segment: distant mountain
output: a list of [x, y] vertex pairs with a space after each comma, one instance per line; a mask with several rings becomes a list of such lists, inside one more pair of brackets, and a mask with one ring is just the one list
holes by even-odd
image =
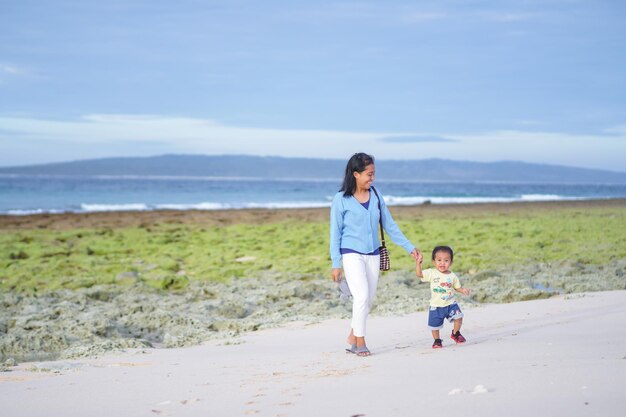
[[[92, 176], [96, 175], [173, 176], [247, 177], [278, 178], [341, 179], [345, 166], [346, 160], [272, 157], [233, 155], [212, 156], [202, 155], [163, 155], [151, 157], [108, 158], [25, 166], [7, 167], [0, 168], [0, 174], [49, 175]], [[508, 161], [488, 163], [435, 159], [415, 160], [381, 160], [376, 161], [377, 178], [383, 180], [469, 181], [540, 182], [607, 184], [626, 184], [626, 173], [559, 166]]]

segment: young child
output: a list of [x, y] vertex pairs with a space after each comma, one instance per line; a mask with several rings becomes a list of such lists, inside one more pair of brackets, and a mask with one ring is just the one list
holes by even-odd
[[422, 282], [430, 282], [431, 295], [428, 325], [431, 330], [434, 339], [433, 348], [442, 348], [442, 341], [440, 337], [440, 329], [443, 328], [444, 318], [454, 323], [451, 339], [458, 343], [463, 343], [467, 340], [461, 335], [460, 330], [462, 323], [463, 314], [455, 300], [454, 290], [465, 295], [470, 295], [470, 290], [462, 287], [457, 276], [449, 269], [453, 261], [453, 250], [447, 246], [436, 246], [432, 252], [432, 260], [434, 267], [422, 271], [421, 265], [423, 258], [420, 252], [416, 262], [416, 275], [420, 278]]

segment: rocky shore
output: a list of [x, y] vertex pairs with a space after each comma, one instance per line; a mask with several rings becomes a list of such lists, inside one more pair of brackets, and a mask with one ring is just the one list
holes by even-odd
[[[106, 352], [132, 348], [168, 348], [195, 345], [211, 339], [224, 339], [225, 343], [239, 343], [238, 336], [243, 333], [276, 326], [292, 321], [314, 322], [329, 318], [349, 318], [351, 304], [340, 301], [336, 285], [327, 277], [277, 276], [268, 271], [265, 275], [252, 278], [239, 278], [226, 283], [193, 283], [183, 291], [161, 291], [147, 287], [139, 281], [129, 288], [102, 285], [84, 289], [55, 291], [37, 297], [8, 292], [0, 293], [0, 362], [9, 366], [18, 362], [97, 356]], [[501, 303], [547, 298], [557, 294], [626, 289], [626, 260], [622, 259], [605, 266], [593, 266], [566, 262], [548, 265], [531, 265], [513, 269], [484, 271], [460, 276], [463, 285], [473, 290], [471, 297], [460, 297], [460, 304]], [[392, 271], [381, 276], [373, 315], [398, 315], [426, 309], [428, 303], [428, 288], [417, 281], [411, 271]], [[471, 327], [471, 316], [466, 324]]]

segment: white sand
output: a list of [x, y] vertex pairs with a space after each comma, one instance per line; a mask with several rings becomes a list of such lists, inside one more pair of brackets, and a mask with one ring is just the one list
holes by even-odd
[[[401, 317], [373, 317], [368, 322], [368, 344], [374, 355], [364, 359], [343, 352], [348, 320], [334, 320], [312, 325], [296, 323], [283, 328], [252, 333], [241, 338], [241, 344], [229, 345], [213, 342], [193, 348], [133, 352], [96, 359], [21, 365], [10, 372], [0, 374], [0, 415], [10, 417], [184, 416], [221, 417], [249, 415], [270, 416], [438, 416], [580, 416], [623, 415], [626, 408], [624, 385], [626, 381], [626, 290], [575, 295], [542, 300], [465, 309], [464, 333], [469, 342], [456, 346], [449, 338], [450, 324], [444, 328], [444, 349], [433, 351], [425, 311]], [[58, 372], [34, 372], [27, 370], [35, 365]]]

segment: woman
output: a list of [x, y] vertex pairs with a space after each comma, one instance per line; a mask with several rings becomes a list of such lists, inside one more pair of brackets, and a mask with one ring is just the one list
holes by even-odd
[[402, 247], [416, 259], [419, 252], [402, 233], [394, 221], [382, 198], [378, 198], [376, 192], [371, 192], [375, 174], [374, 158], [364, 153], [356, 153], [348, 160], [342, 187], [334, 197], [331, 207], [330, 226], [330, 252], [332, 263], [332, 279], [336, 282], [340, 282], [342, 261], [344, 273], [353, 298], [351, 329], [347, 341], [351, 346], [349, 351], [361, 356], [370, 356], [365, 340], [366, 320], [375, 296], [379, 273], [380, 260], [379, 251], [379, 220], [382, 210], [382, 221], [384, 230], [395, 243]]

